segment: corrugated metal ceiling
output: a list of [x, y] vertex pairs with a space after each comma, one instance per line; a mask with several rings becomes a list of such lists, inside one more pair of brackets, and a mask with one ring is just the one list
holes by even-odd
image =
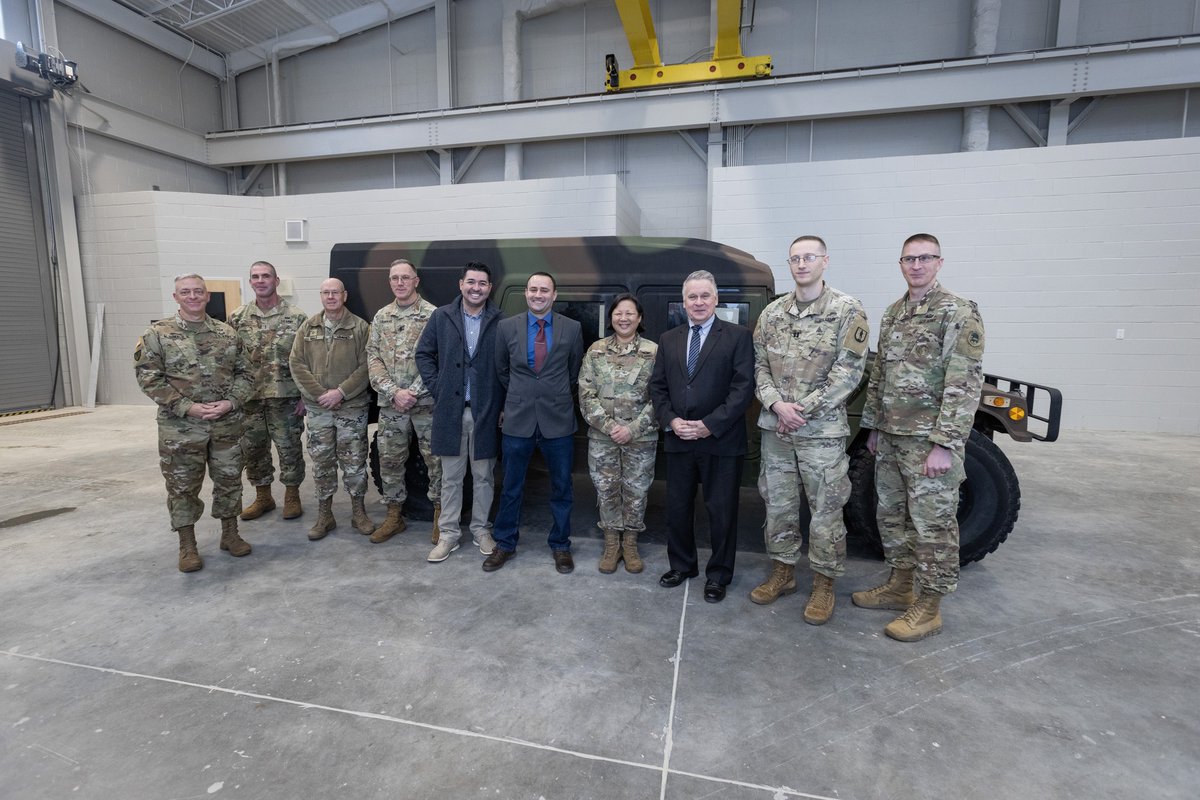
[[269, 48], [274, 41], [293, 33], [313, 27], [331, 34], [336, 31], [327, 21], [341, 14], [369, 6], [379, 5], [379, 0], [119, 0], [123, 5], [152, 20], [196, 41], [212, 50], [226, 54], [249, 48]]

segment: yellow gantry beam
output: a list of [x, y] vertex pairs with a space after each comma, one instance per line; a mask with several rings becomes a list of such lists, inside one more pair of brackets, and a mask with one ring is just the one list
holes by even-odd
[[633, 69], [619, 70], [614, 55], [606, 57], [606, 90], [611, 92], [663, 85], [769, 76], [773, 68], [770, 55], [744, 57], [740, 42], [741, 0], [717, 0], [717, 32], [711, 61], [669, 65], [662, 63], [656, 34], [648, 0], [614, 0], [626, 34], [634, 61]]

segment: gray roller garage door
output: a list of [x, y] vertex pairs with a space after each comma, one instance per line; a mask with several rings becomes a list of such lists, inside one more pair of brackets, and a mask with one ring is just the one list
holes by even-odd
[[36, 154], [32, 132], [30, 100], [0, 89], [0, 413], [50, 407], [55, 405], [59, 359], [50, 272], [42, 218]]

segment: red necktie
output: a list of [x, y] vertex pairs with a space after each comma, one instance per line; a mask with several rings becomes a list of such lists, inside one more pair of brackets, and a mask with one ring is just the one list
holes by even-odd
[[537, 319], [538, 329], [534, 339], [534, 363], [533, 368], [536, 373], [540, 373], [545, 361], [547, 353], [545, 330], [545, 319]]

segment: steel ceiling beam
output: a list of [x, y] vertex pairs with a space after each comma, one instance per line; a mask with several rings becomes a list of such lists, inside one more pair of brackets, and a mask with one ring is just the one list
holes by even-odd
[[194, 132], [138, 113], [93, 95], [79, 93], [66, 100], [67, 124], [95, 133], [198, 164], [207, 165], [207, 156], [204, 137]]
[[208, 134], [209, 164], [219, 166], [331, 158], [386, 153], [701, 128], [714, 123], [725, 126], [909, 112], [980, 105], [995, 105], [1078, 96], [1168, 90], [1200, 85], [1200, 35], [1114, 45], [1080, 47], [768, 79], [745, 83], [665, 88], [629, 94], [608, 94], [434, 111], [385, 117]]
[[[63, 4], [82, 13], [220, 79], [224, 80], [227, 74], [225, 60], [205, 47], [114, 2], [96, 2], [92, 0], [57, 0]], [[81, 75], [86, 76], [88, 64], [80, 64]]]

